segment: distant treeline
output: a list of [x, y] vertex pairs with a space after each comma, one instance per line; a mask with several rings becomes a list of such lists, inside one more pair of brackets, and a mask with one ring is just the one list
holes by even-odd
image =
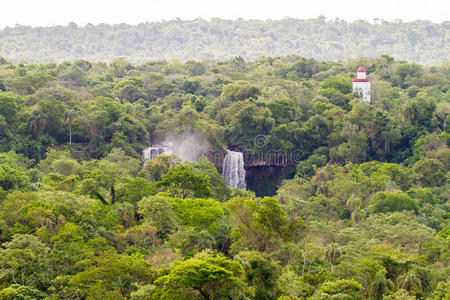
[[374, 24], [362, 20], [351, 23], [341, 20], [327, 21], [323, 16], [315, 19], [303, 20], [294, 19], [270, 20], [247, 20], [239, 19], [235, 21], [215, 18], [210, 21], [199, 19], [187, 21], [177, 20], [129, 25], [125, 24], [111, 25], [103, 24], [80, 27], [70, 22], [68, 26], [40, 27], [17, 26], [13, 28], [8, 27], [0, 31], [0, 55], [15, 63], [23, 61], [32, 62], [59, 62], [83, 58], [98, 61], [110, 60], [121, 55], [134, 63], [157, 59], [169, 59], [176, 58], [184, 60], [228, 59], [235, 56], [240, 56], [252, 60], [260, 56], [278, 56], [293, 54], [324, 60], [339, 60], [355, 56], [378, 57], [384, 53], [400, 59], [427, 64], [435, 64], [447, 61], [450, 50], [450, 22], [436, 24], [429, 21], [401, 22], [378, 21]]

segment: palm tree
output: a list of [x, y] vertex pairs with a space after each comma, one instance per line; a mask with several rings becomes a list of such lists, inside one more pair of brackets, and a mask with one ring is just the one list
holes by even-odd
[[229, 101], [227, 100], [223, 97], [220, 97], [216, 99], [214, 104], [217, 110], [219, 110], [228, 106], [229, 105]]
[[351, 213], [352, 221], [352, 225], [355, 225], [355, 218], [356, 212], [360, 207], [362, 203], [362, 202], [361, 198], [357, 197], [354, 195], [352, 195], [346, 202], [346, 204]]
[[342, 251], [337, 243], [333, 242], [335, 243], [330, 244], [326, 251], [326, 257], [329, 262], [330, 262], [331, 266], [331, 272], [333, 272], [333, 269], [334, 265], [339, 257], [342, 255]]
[[416, 114], [416, 111], [414, 105], [410, 102], [409, 101], [406, 105], [405, 112], [405, 116], [406, 120], [410, 121], [411, 123], [414, 119]]
[[200, 251], [204, 249], [211, 248], [215, 245], [215, 240], [213, 236], [206, 230], [203, 230], [198, 233], [195, 233], [190, 236], [191, 242], [193, 245], [195, 247]]
[[422, 292], [423, 288], [421, 279], [418, 275], [414, 270], [411, 270], [406, 273], [402, 275], [398, 278], [397, 283], [398, 287], [401, 288], [405, 289], [411, 296], [411, 292]]
[[450, 115], [450, 103], [446, 102], [442, 102], [437, 104], [435, 111], [433, 115], [433, 121], [438, 124], [442, 124], [443, 131], [445, 132], [447, 127], [447, 125]]
[[191, 126], [194, 120], [195, 120], [198, 118], [198, 114], [193, 108], [189, 106], [186, 106], [181, 110], [180, 115], [180, 120], [186, 129], [187, 133], [191, 131]]
[[380, 269], [376, 274], [372, 284], [370, 288], [370, 292], [369, 297], [371, 299], [377, 299], [375, 300], [381, 299], [384, 293], [388, 290], [393, 290], [394, 286], [391, 280], [386, 278], [386, 270], [384, 269]]
[[139, 119], [144, 119], [145, 117], [145, 107], [142, 103], [138, 102], [134, 102], [132, 105], [132, 110], [131, 114], [136, 118]]
[[117, 206], [116, 211], [118, 215], [124, 228], [129, 228], [132, 224], [134, 220], [135, 216], [135, 209], [133, 205], [129, 202], [122, 202]]
[[64, 120], [67, 121], [68, 121], [69, 139], [69, 144], [71, 147], [72, 141], [72, 127], [73, 121], [78, 112], [73, 109], [69, 108], [64, 113]]
[[40, 130], [44, 130], [47, 124], [47, 121], [48, 117], [39, 110], [38, 109], [34, 109], [31, 113], [29, 128], [33, 131], [34, 137], [37, 138], [37, 136]]
[[326, 121], [324, 117], [318, 114], [317, 114], [310, 118], [311, 125], [315, 128], [315, 132], [318, 133], [320, 126], [325, 125], [326, 125]]
[[106, 111], [105, 111], [100, 107], [96, 105], [92, 105], [88, 108], [87, 112], [82, 115], [82, 121], [86, 126], [88, 130], [89, 138], [89, 147], [91, 151], [95, 151], [96, 145], [96, 140], [98, 136], [101, 136], [102, 126], [107, 117]]

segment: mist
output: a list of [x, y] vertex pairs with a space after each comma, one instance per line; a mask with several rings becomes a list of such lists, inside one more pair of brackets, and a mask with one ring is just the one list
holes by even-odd
[[196, 162], [200, 157], [208, 152], [213, 150], [206, 138], [196, 133], [191, 134], [173, 135], [167, 137], [161, 142], [155, 144], [150, 147], [160, 147], [165, 149], [165, 153], [171, 152], [179, 157], [183, 162], [187, 161]]

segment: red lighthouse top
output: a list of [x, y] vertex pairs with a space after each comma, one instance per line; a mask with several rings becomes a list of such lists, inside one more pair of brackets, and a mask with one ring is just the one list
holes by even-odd
[[351, 81], [356, 82], [369, 82], [369, 79], [366, 78], [366, 69], [362, 66], [360, 66], [357, 70], [357, 78], [355, 78]]

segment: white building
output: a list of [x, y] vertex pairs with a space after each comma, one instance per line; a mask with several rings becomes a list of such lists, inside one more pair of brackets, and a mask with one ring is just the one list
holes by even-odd
[[366, 78], [366, 70], [364, 67], [360, 66], [357, 71], [357, 77], [351, 81], [353, 81], [353, 92], [357, 93], [359, 95], [360, 99], [366, 102], [370, 102], [370, 80]]

